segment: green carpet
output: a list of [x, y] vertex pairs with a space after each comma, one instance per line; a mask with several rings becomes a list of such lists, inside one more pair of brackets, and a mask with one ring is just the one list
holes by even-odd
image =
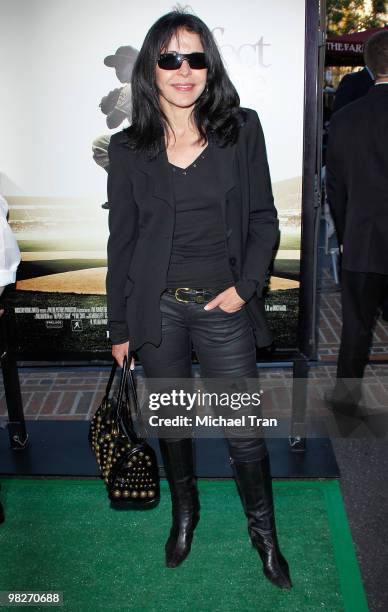
[[289, 562], [294, 588], [283, 592], [263, 577], [259, 555], [249, 544], [245, 518], [233, 480], [200, 480], [201, 519], [196, 530], [191, 554], [176, 570], [164, 567], [164, 544], [170, 528], [170, 503], [166, 480], [162, 481], [162, 501], [156, 509], [145, 511], [114, 511], [109, 508], [102, 480], [29, 480], [3, 479], [1, 495], [5, 507], [6, 521], [0, 528], [0, 590], [63, 591], [64, 605], [59, 609], [74, 612], [94, 612], [98, 610], [164, 612], [229, 612], [255, 610], [262, 612], [299, 611], [362, 612], [368, 610], [338, 481], [273, 481], [278, 531], [282, 550]]

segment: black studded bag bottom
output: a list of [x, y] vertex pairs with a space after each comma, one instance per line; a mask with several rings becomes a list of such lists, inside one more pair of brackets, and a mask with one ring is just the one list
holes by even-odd
[[[117, 400], [110, 396], [111, 389], [118, 363], [114, 362], [103, 399], [91, 421], [88, 439], [100, 469], [101, 478], [105, 480], [111, 507], [117, 509], [145, 509], [157, 506], [160, 500], [160, 489], [159, 472], [156, 454], [151, 446], [142, 438], [137, 435], [133, 424], [132, 413], [137, 417], [140, 413], [134, 377], [126, 358], [122, 370]], [[128, 393], [128, 378], [131, 389], [131, 398]]]

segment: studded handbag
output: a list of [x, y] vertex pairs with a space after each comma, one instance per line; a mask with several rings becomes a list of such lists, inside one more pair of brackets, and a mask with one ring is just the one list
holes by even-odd
[[[137, 422], [141, 418], [134, 377], [125, 358], [118, 390], [117, 399], [111, 397], [111, 389], [118, 365], [114, 361], [103, 399], [91, 421], [88, 439], [100, 469], [101, 477], [105, 480], [111, 507], [118, 509], [143, 509], [156, 507], [160, 500], [160, 492], [159, 471], [155, 451], [145, 440], [136, 433], [133, 421], [133, 412]], [[131, 393], [128, 393], [128, 379]]]

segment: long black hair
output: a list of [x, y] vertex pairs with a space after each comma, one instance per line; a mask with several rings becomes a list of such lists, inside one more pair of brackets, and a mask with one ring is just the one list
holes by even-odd
[[200, 38], [206, 55], [208, 68], [206, 88], [196, 102], [193, 111], [194, 119], [203, 143], [209, 138], [222, 147], [236, 142], [238, 131], [245, 114], [240, 108], [240, 100], [237, 92], [227, 74], [218, 49], [211, 32], [202, 20], [181, 10], [175, 10], [158, 19], [147, 33], [133, 69], [131, 84], [132, 88], [132, 125], [125, 130], [128, 136], [130, 147], [137, 150], [146, 150], [152, 158], [165, 148], [165, 130], [169, 123], [160, 105], [155, 73], [157, 61], [162, 50], [166, 49], [170, 40], [181, 29], [197, 33]]

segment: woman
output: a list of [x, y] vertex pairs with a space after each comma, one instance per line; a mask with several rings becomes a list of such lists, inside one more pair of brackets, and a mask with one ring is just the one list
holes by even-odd
[[[110, 169], [108, 178], [109, 226], [107, 287], [108, 323], [113, 355], [120, 366], [129, 350], [136, 350], [147, 377], [191, 378], [191, 341], [199, 359], [202, 376], [210, 378], [257, 377], [255, 343], [261, 347], [269, 343], [261, 295], [278, 230], [277, 214], [273, 202], [263, 134], [257, 113], [240, 108], [238, 96], [224, 69], [217, 47], [207, 26], [196, 17], [177, 10], [160, 18], [148, 32], [134, 67], [132, 79], [133, 105], [132, 126], [112, 136], [109, 148]], [[291, 588], [288, 566], [278, 547], [274, 513], [269, 458], [264, 438], [227, 438], [232, 468], [247, 519], [250, 537], [262, 560], [264, 575], [280, 588]], [[165, 547], [167, 567], [177, 567], [189, 553], [200, 510], [194, 467], [192, 438], [184, 439], [159, 439], [160, 447], [171, 493], [173, 525]]]

